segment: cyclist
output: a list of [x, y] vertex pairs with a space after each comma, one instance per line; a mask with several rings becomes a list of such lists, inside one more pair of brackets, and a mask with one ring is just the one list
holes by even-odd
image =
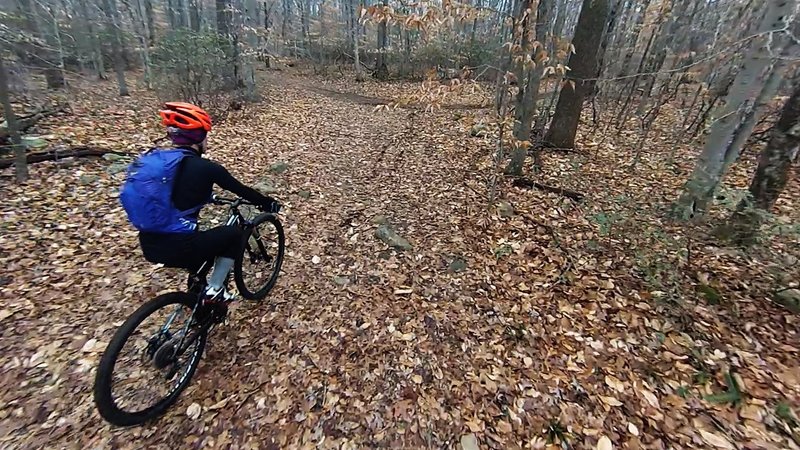
[[236, 226], [220, 226], [200, 231], [197, 224], [200, 211], [211, 198], [214, 185], [231, 192], [269, 212], [278, 212], [281, 206], [276, 200], [242, 184], [221, 165], [202, 157], [207, 148], [207, 135], [211, 128], [211, 117], [206, 111], [192, 104], [180, 102], [167, 102], [159, 113], [173, 147], [172, 149], [153, 149], [130, 166], [126, 183], [120, 194], [120, 199], [131, 221], [139, 231], [139, 240], [144, 257], [149, 261], [171, 267], [197, 270], [204, 262], [214, 258], [214, 268], [209, 278], [205, 301], [231, 301], [235, 297], [225, 288], [225, 282], [241, 249], [242, 231]]

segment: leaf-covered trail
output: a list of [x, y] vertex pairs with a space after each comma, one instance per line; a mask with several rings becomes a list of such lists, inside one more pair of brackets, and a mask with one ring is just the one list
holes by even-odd
[[[0, 446], [15, 448], [354, 448], [358, 447], [451, 448], [472, 432], [483, 447], [512, 448], [544, 445], [548, 428], [578, 448], [593, 448], [603, 435], [619, 446], [639, 447], [724, 445], [737, 438], [784, 447], [786, 440], [762, 422], [777, 399], [797, 400], [796, 323], [785, 319], [795, 334], [774, 334], [768, 323], [757, 322], [740, 336], [714, 315], [698, 312], [705, 322], [689, 325], [669, 319], [631, 277], [617, 250], [589, 251], [582, 245], [593, 233], [581, 210], [546, 206], [561, 201], [555, 196], [520, 190], [509, 194], [518, 210], [512, 219], [486, 210], [478, 167], [491, 148], [490, 142], [470, 138], [451, 112], [427, 113], [405, 110], [372, 113], [373, 107], [305, 88], [306, 81], [286, 77], [271, 80], [266, 103], [234, 113], [213, 132], [211, 155], [248, 183], [273, 185], [288, 208], [283, 216], [289, 246], [284, 271], [270, 298], [262, 304], [239, 302], [226, 325], [215, 331], [193, 382], [167, 416], [142, 428], [113, 430], [94, 411], [90, 390], [96, 363], [115, 327], [145, 298], [180, 285], [180, 274], [146, 264], [114, 196], [122, 174], [108, 175], [106, 161], [80, 161], [69, 167], [46, 163], [33, 167], [33, 180], [24, 190], [1, 180], [12, 196], [1, 207], [0, 263], [6, 267], [0, 289], [0, 421]], [[114, 97], [92, 99], [129, 116], [124, 129], [101, 129], [90, 115], [90, 100], [74, 108], [87, 122], [69, 126], [80, 138], [123, 146], [140, 144], [158, 131], [155, 122], [147, 122], [148, 133], [135, 133], [137, 115], [151, 114], [155, 103], [144, 94], [119, 105]], [[700, 397], [719, 387], [693, 381], [701, 366], [711, 375], [733, 364], [749, 387], [746, 413], [706, 402]], [[414, 247], [405, 253], [392, 250], [373, 236], [378, 222], [386, 221]], [[579, 238], [555, 240], [550, 224], [563, 220]], [[195, 402], [203, 406], [199, 420], [187, 418], [187, 407]], [[289, 169], [277, 175], [268, 170], [274, 162], [285, 161]]]

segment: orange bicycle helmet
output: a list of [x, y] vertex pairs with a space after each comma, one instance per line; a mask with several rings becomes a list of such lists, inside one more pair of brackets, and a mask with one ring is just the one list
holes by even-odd
[[210, 115], [203, 109], [190, 103], [180, 102], [166, 102], [163, 109], [159, 111], [164, 126], [177, 128], [183, 130], [193, 130], [202, 128], [206, 132], [211, 130], [212, 123]]

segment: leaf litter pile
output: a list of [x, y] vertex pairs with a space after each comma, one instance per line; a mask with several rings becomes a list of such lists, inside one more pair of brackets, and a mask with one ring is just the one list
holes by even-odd
[[[797, 279], [797, 237], [777, 236], [750, 253], [720, 245], [696, 228], [666, 222], [663, 211], [692, 167], [690, 146], [679, 148], [679, 164], [666, 168], [658, 145], [671, 146], [668, 138], [655, 138], [635, 171], [626, 171], [638, 134], [582, 130], [580, 154], [547, 154], [541, 182], [585, 193], [580, 204], [553, 193], [498, 184], [500, 206], [488, 206], [485, 193], [495, 142], [490, 136], [472, 137], [470, 131], [489, 111], [396, 109], [376, 111], [373, 103], [353, 101], [342, 83], [281, 75], [265, 80], [264, 102], [233, 113], [212, 132], [210, 157], [223, 163], [239, 178], [282, 199], [288, 250], [280, 280], [267, 301], [234, 303], [228, 322], [213, 332], [199, 370], [177, 404], [161, 420], [133, 429], [114, 429], [101, 420], [93, 407], [91, 387], [98, 359], [115, 330], [138, 305], [157, 294], [182, 287], [183, 273], [146, 263], [116, 198], [126, 161], [113, 156], [34, 164], [28, 185], [13, 185], [10, 168], [1, 177], [0, 266], [0, 447], [7, 448], [663, 448], [799, 448], [797, 408], [800, 404], [800, 318], [770, 300], [777, 276]], [[111, 84], [100, 84], [88, 95], [74, 95], [70, 117], [52, 119], [41, 127], [55, 141], [134, 152], [159, 135], [155, 100], [147, 91], [119, 100]], [[797, 223], [795, 179], [778, 205], [780, 218]], [[387, 87], [369, 82], [358, 87], [358, 94], [387, 98]], [[727, 181], [745, 187], [754, 154]], [[211, 207], [203, 214], [209, 226], [224, 219], [224, 209]]]

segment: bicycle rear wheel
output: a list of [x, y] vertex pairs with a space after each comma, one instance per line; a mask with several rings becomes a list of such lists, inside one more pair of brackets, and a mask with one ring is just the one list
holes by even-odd
[[274, 214], [262, 214], [253, 221], [253, 225], [247, 228], [243, 237], [243, 250], [235, 261], [234, 268], [234, 280], [240, 295], [247, 299], [254, 300], [262, 300], [275, 284], [279, 275], [285, 251], [285, 237], [281, 223]]
[[[180, 291], [161, 295], [147, 302], [134, 312], [116, 332], [102, 356], [97, 371], [94, 384], [94, 400], [100, 414], [106, 421], [119, 426], [138, 425], [162, 415], [178, 398], [180, 394], [188, 385], [199, 364], [206, 342], [208, 330], [195, 322], [192, 312], [197, 300], [195, 296]], [[123, 364], [128, 360], [131, 366], [131, 373], [123, 373]], [[115, 398], [116, 388], [124, 390], [125, 398]], [[145, 405], [135, 406], [136, 401], [146, 398]], [[155, 372], [151, 377], [146, 374], [148, 370]], [[140, 389], [130, 389], [138, 384], [142, 385]]]

